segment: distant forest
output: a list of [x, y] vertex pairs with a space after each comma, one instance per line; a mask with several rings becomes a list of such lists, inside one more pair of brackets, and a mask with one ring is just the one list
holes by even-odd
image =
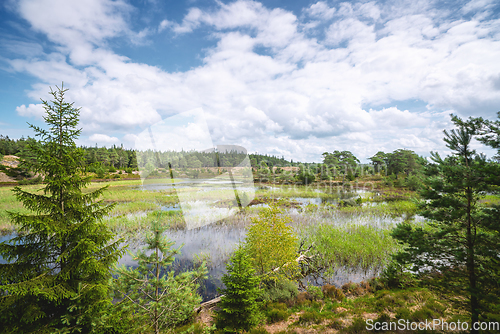
[[[82, 147], [85, 152], [85, 159], [87, 166], [93, 166], [100, 165], [104, 167], [110, 166], [120, 169], [130, 168], [136, 170], [139, 166], [143, 167], [149, 162], [160, 168], [168, 168], [169, 162], [172, 168], [190, 168], [213, 167], [233, 167], [238, 166], [247, 155], [236, 151], [216, 152], [202, 152], [184, 151], [178, 152], [174, 151], [158, 152], [150, 150], [136, 153], [134, 149], [127, 149], [122, 146], [104, 147]], [[262, 165], [279, 167], [292, 166], [299, 166], [299, 162], [288, 161], [282, 157], [278, 157], [270, 155], [253, 154], [249, 154], [250, 163], [254, 168]], [[14, 155], [23, 157], [23, 150], [27, 141], [32, 139], [20, 138], [22, 139], [11, 139], [7, 136], [0, 135], [0, 155]]]
[[[90, 172], [95, 172], [101, 168], [110, 169], [138, 170], [139, 167], [165, 168], [181, 169], [185, 168], [234, 167], [240, 165], [247, 155], [237, 151], [209, 152], [183, 151], [179, 152], [175, 151], [157, 152], [150, 150], [137, 152], [132, 149], [127, 149], [122, 146], [104, 147], [81, 147], [85, 152], [86, 169]], [[325, 180], [340, 174], [346, 174], [352, 179], [370, 168], [379, 173], [396, 176], [400, 174], [410, 175], [419, 173], [428, 161], [411, 150], [399, 149], [389, 153], [379, 152], [370, 158], [372, 164], [361, 164], [358, 158], [348, 151], [335, 151], [331, 153], [324, 152], [322, 163], [303, 163], [271, 155], [253, 154], [248, 154], [251, 166], [260, 171], [266, 169], [271, 170], [278, 167], [299, 167], [308, 169], [319, 178]], [[0, 135], [0, 155], [14, 155], [23, 157], [23, 149], [27, 141], [32, 138], [11, 139], [7, 136]]]

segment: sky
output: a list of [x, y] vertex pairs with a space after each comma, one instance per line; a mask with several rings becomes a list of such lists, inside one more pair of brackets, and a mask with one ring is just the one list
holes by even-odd
[[346, 1], [269, 0], [265, 1], [157, 0], [6, 0], [0, 6], [0, 134], [15, 138], [34, 136], [27, 124], [42, 125], [44, 110], [39, 99], [50, 100], [49, 90], [64, 83], [67, 99], [80, 108], [81, 145], [121, 145], [133, 148], [138, 135], [156, 124], [186, 112], [201, 111], [212, 140], [211, 145], [241, 145], [249, 151], [280, 156], [296, 161], [319, 162], [323, 153], [349, 149], [363, 162], [379, 151], [390, 152], [404, 147], [426, 157], [432, 151], [449, 154], [443, 142], [443, 129], [453, 128], [449, 114], [495, 119], [500, 107], [500, 5], [496, 0], [448, 1], [416, 0]]

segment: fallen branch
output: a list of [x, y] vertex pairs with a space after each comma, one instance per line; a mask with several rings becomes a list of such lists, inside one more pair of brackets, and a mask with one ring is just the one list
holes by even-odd
[[[299, 264], [300, 264], [304, 262], [308, 264], [310, 263], [315, 256], [316, 255], [308, 256], [307, 257], [307, 253], [313, 248], [314, 244], [314, 243], [309, 246], [306, 250], [302, 250], [303, 243], [303, 241], [299, 247], [299, 253], [300, 255], [294, 260]], [[201, 303], [198, 307], [195, 308], [195, 312], [198, 313], [204, 308], [209, 308], [214, 306], [221, 301], [221, 297], [225, 296], [223, 295], [219, 296], [206, 302]], [[273, 273], [277, 272], [282, 268], [287, 266], [287, 265], [291, 263], [289, 262], [285, 264], [272, 270]]]
[[224, 295], [220, 295], [222, 296], [217, 297], [206, 302], [201, 303], [198, 307], [195, 308], [195, 312], [198, 313], [204, 308], [209, 308], [213, 306], [214, 306], [221, 301], [221, 297], [225, 296]]

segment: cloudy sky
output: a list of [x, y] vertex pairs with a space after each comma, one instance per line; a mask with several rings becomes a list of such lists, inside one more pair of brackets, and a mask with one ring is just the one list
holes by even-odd
[[159, 121], [190, 110], [202, 110], [214, 144], [234, 144], [246, 147], [248, 151], [278, 155], [302, 161], [320, 161], [324, 151], [350, 150], [362, 161], [378, 152], [406, 148], [428, 157], [430, 150], [445, 152], [442, 130], [451, 127], [449, 113], [455, 113], [463, 117], [478, 116], [494, 119], [500, 106], [500, 6], [496, 0], [434, 1], [430, 0], [342, 1], [274, 0], [260, 1], [132, 0], [6, 0], [0, 9], [0, 133], [14, 138], [30, 135], [26, 123], [42, 124], [40, 98], [48, 99], [49, 88], [64, 82], [70, 101], [81, 107], [81, 125], [83, 132], [79, 144], [133, 146], [138, 134]]

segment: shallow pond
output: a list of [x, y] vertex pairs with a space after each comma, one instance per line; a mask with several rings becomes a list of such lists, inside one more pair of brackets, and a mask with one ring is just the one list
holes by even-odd
[[[176, 183], [175, 187], [183, 186], [199, 195], [200, 191], [200, 185], [208, 185], [203, 191], [210, 194], [207, 198], [197, 201], [185, 195], [184, 199], [191, 199], [176, 205], [159, 207], [165, 211], [177, 211], [181, 210], [187, 223], [193, 216], [201, 215], [208, 219], [202, 224], [197, 226], [187, 224], [187, 228], [182, 230], [170, 230], [166, 232], [167, 237], [175, 242], [175, 248], [182, 246], [180, 255], [176, 256], [176, 261], [173, 269], [177, 271], [192, 268], [193, 264], [199, 260], [206, 260], [209, 271], [208, 278], [203, 282], [201, 292], [205, 301], [217, 295], [216, 287], [222, 287], [221, 278], [225, 271], [225, 265], [237, 245], [245, 239], [246, 227], [257, 213], [235, 214], [239, 211], [237, 206], [225, 208], [210, 206], [229, 192], [233, 197], [236, 191], [232, 188], [235, 184], [228, 180], [215, 181], [211, 180], [185, 180]], [[367, 225], [377, 228], [390, 228], [403, 219], [381, 216], [347, 215], [338, 214], [333, 210], [315, 210], [306, 213], [301, 209], [311, 204], [319, 205], [326, 203], [337, 204], [339, 200], [371, 195], [363, 189], [348, 192], [341, 192], [334, 198], [306, 197], [286, 197], [290, 201], [298, 203], [298, 207], [288, 209], [288, 214], [293, 218], [293, 227], [300, 239], [305, 227], [317, 224], [352, 224]], [[350, 281], [357, 282], [372, 277], [378, 273], [376, 267], [365, 270], [358, 268], [337, 268], [333, 276], [316, 284], [327, 282], [339, 286]], [[137, 251], [141, 246], [142, 237], [139, 232], [127, 241], [131, 252]], [[148, 191], [159, 191], [172, 188], [172, 184], [151, 184], [146, 185]], [[130, 254], [126, 254], [119, 261], [120, 265], [132, 266], [136, 265]], [[148, 215], [146, 211], [139, 211], [126, 216], [130, 220]], [[284, 189], [273, 187], [265, 187], [267, 191], [276, 195]], [[13, 237], [8, 235], [0, 237], [0, 241], [6, 241]], [[240, 181], [238, 191], [246, 189], [245, 185]], [[253, 193], [246, 198], [253, 199]], [[6, 262], [0, 258], [0, 263]], [[266, 204], [257, 204], [261, 206]]]

